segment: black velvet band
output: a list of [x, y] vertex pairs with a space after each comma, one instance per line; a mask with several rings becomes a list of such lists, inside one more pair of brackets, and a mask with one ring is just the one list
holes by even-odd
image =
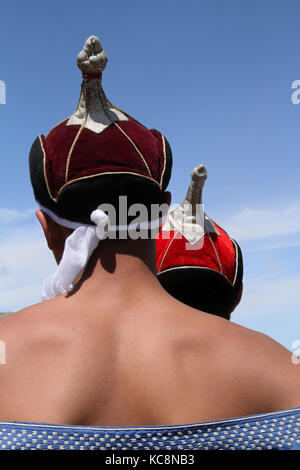
[[184, 266], [184, 267], [170, 269], [158, 274], [158, 278], [161, 284], [167, 291], [171, 295], [183, 303], [189, 306], [205, 312], [210, 313], [229, 319], [235, 304], [237, 293], [235, 289], [225, 276], [211, 269], [199, 267]]

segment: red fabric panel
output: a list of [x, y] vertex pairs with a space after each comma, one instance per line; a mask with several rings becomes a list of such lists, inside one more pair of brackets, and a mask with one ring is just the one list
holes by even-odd
[[[48, 182], [52, 195], [56, 198], [58, 190], [62, 187], [65, 182], [65, 172], [67, 157], [73, 142], [78, 132], [79, 126], [72, 126], [66, 127], [66, 123], [68, 118], [51, 131], [46, 138], [42, 136], [43, 145], [46, 156], [46, 173]], [[67, 128], [69, 132], [65, 132]], [[55, 175], [55, 179], [53, 179], [53, 175]]]
[[[162, 232], [162, 231], [157, 235], [156, 240], [156, 255], [157, 271], [159, 271], [159, 268], [161, 264], [163, 257], [164, 256], [169, 245], [173, 239], [175, 234], [175, 232], [174, 231], [170, 232]], [[168, 265], [168, 252], [166, 256], [167, 260], [166, 262]], [[164, 239], [161, 237], [166, 237], [167, 235], [168, 239]], [[164, 270], [162, 265], [161, 271]]]
[[[222, 267], [223, 273], [231, 283], [233, 282], [235, 273], [235, 250], [231, 240], [225, 231], [215, 224], [218, 229], [221, 236], [211, 233], [210, 236], [218, 253], [218, 257], [207, 234], [205, 234], [203, 244], [201, 249], [194, 249], [180, 233], [174, 238], [174, 232], [160, 232], [156, 240], [157, 271], [161, 272], [167, 269], [183, 266], [192, 266], [205, 267], [216, 271], [221, 272], [218, 258], [219, 257]], [[168, 240], [162, 238], [167, 233], [171, 236]], [[163, 261], [165, 253], [166, 255]], [[162, 259], [163, 262], [161, 266]]]
[[214, 243], [220, 259], [222, 265], [223, 273], [232, 283], [235, 275], [236, 263], [236, 254], [235, 249], [231, 240], [227, 233], [220, 227], [214, 222], [214, 223], [218, 230], [221, 235], [220, 237], [215, 234], [211, 234], [211, 237]]

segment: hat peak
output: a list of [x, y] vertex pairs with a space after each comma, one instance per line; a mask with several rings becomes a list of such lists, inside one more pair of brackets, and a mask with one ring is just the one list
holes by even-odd
[[82, 73], [97, 73], [101, 72], [105, 69], [108, 59], [106, 54], [98, 37], [92, 34], [86, 41], [83, 48], [77, 56], [77, 64]]
[[119, 121], [128, 121], [128, 117], [124, 113], [109, 102], [105, 94], [101, 84], [102, 72], [105, 68], [108, 59], [100, 41], [97, 36], [92, 35], [86, 41], [82, 51], [80, 51], [77, 57], [77, 64], [82, 72], [83, 79], [79, 101], [76, 110], [69, 119], [66, 126], [79, 125], [88, 129], [96, 133], [100, 133], [108, 127], [114, 122]]
[[191, 176], [191, 180], [184, 203], [189, 202], [187, 203], [194, 204], [202, 204], [202, 193], [205, 182], [207, 178], [207, 170], [204, 164], [200, 164], [192, 171]]

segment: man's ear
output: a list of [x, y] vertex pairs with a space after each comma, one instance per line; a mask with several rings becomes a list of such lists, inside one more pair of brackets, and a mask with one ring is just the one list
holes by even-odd
[[36, 216], [43, 230], [46, 240], [47, 240], [48, 248], [53, 251], [54, 247], [54, 241], [51, 234], [51, 230], [49, 230], [49, 220], [42, 210], [41, 211], [40, 209], [35, 212]]
[[72, 230], [59, 225], [55, 222], [46, 214], [41, 210], [37, 210], [36, 215], [43, 230], [46, 238], [49, 249], [53, 252], [56, 262], [59, 263], [63, 255], [65, 243], [66, 238], [72, 233]]

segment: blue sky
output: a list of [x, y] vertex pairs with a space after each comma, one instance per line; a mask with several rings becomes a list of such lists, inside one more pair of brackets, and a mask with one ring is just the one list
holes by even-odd
[[209, 171], [203, 199], [206, 212], [236, 238], [243, 250], [245, 269], [244, 298], [232, 318], [237, 322], [267, 333], [289, 348], [293, 340], [300, 338], [300, 180], [300, 105], [291, 103], [292, 81], [300, 79], [299, 25], [300, 3], [296, 0], [188, 0], [184, 2], [175, 0], [126, 0], [81, 2], [65, 0], [13, 2], [2, 0], [0, 10], [0, 79], [6, 83], [6, 104], [0, 104], [0, 140], [1, 160], [0, 183], [0, 311], [13, 310], [38, 301], [43, 278], [53, 271], [54, 265], [33, 215], [35, 205], [28, 176], [28, 152], [35, 138], [72, 113], [78, 100], [81, 78], [75, 59], [85, 40], [91, 34], [99, 35], [109, 59], [103, 78], [103, 87], [110, 100], [148, 126], [156, 128], [165, 134], [173, 148], [174, 168], [170, 187], [174, 202], [181, 202], [185, 194], [191, 169], [203, 162]]

